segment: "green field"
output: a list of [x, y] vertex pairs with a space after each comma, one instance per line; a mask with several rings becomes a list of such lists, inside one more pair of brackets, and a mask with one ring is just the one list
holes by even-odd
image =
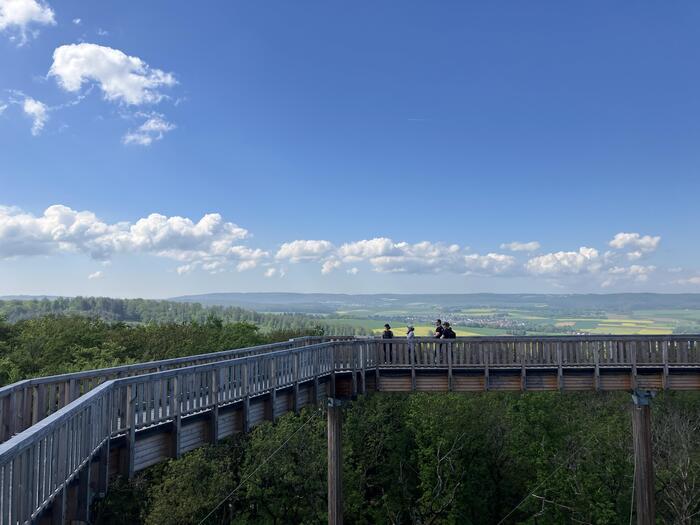
[[389, 322], [396, 336], [404, 336], [406, 324], [414, 324], [417, 336], [427, 336], [433, 334], [433, 325], [429, 320], [437, 316], [450, 321], [458, 336], [489, 336], [517, 334], [540, 335], [606, 334], [617, 335], [656, 335], [676, 333], [700, 333], [700, 310], [643, 310], [624, 312], [570, 312], [562, 313], [539, 309], [465, 308], [446, 313], [426, 311], [425, 305], [413, 305], [403, 310], [398, 304], [389, 309], [344, 311], [335, 319], [332, 315], [326, 319], [329, 324], [360, 327], [372, 333], [382, 333], [384, 322]]

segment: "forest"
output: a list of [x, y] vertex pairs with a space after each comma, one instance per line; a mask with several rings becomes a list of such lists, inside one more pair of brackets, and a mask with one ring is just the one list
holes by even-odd
[[322, 326], [327, 331], [332, 330], [334, 335], [364, 335], [370, 332], [354, 326], [337, 326], [326, 323], [322, 317], [313, 315], [297, 313], [262, 313], [233, 306], [204, 306], [198, 303], [142, 299], [124, 299], [105, 297], [83, 297], [79, 296], [32, 299], [10, 299], [0, 300], [0, 316], [10, 323], [50, 315], [79, 316], [132, 324], [143, 323], [184, 323], [193, 322], [202, 323], [214, 317], [225, 323], [245, 322], [254, 323], [263, 331], [286, 330], [312, 330]]
[[[424, 394], [371, 394], [352, 403], [344, 411], [343, 448], [343, 482], [345, 522], [352, 524], [478, 524], [517, 523], [540, 524], [626, 524], [630, 522], [633, 472], [628, 394]], [[96, 508], [97, 522], [111, 524], [143, 523], [148, 525], [200, 523], [221, 501], [225, 502], [203, 522], [213, 524], [317, 524], [326, 522], [326, 436], [323, 409], [306, 409], [299, 415], [285, 415], [275, 423], [263, 423], [247, 435], [239, 435], [146, 470], [130, 482], [118, 480]], [[653, 410], [659, 523], [697, 524], [700, 511], [700, 400], [697, 395], [675, 393], [656, 398]]]

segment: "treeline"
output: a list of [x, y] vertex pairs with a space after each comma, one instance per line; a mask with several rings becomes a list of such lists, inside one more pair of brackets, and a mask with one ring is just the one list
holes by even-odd
[[[489, 393], [482, 395], [447, 394], [375, 395], [361, 398], [345, 410], [343, 434], [343, 482], [345, 522], [356, 524], [516, 524], [558, 525], [564, 523], [629, 524], [634, 466], [630, 429], [630, 394]], [[122, 480], [112, 484], [106, 499], [96, 505], [96, 522], [106, 524], [173, 524], [198, 523], [228, 495], [232, 494], [205, 523], [209, 525], [242, 524], [326, 523], [326, 450], [325, 417], [316, 409], [308, 409], [299, 416], [285, 415], [276, 424], [264, 423], [247, 435], [237, 435], [216, 446], [208, 446], [147, 470], [130, 482]], [[654, 400], [653, 414], [658, 523], [697, 523], [700, 518], [700, 396], [693, 393], [668, 393]], [[288, 443], [268, 461], [273, 452], [288, 438]]]
[[323, 328], [284, 329], [261, 332], [256, 325], [248, 322], [225, 323], [213, 316], [203, 322], [130, 324], [122, 322], [107, 322], [99, 319], [77, 316], [57, 316], [49, 315], [10, 323], [0, 320], [0, 386], [26, 378], [51, 375], [76, 371], [199, 354], [286, 340], [305, 335], [323, 335]]
[[105, 297], [60, 297], [51, 299], [9, 300], [0, 301], [0, 316], [11, 323], [48, 315], [79, 316], [89, 317], [109, 321], [131, 323], [203, 323], [213, 317], [225, 323], [245, 322], [254, 324], [264, 331], [291, 330], [311, 330], [321, 327], [330, 335], [368, 335], [367, 331], [362, 327], [340, 326], [326, 323], [322, 317], [295, 313], [260, 313], [238, 307], [204, 306], [198, 303], [185, 303], [169, 301], [138, 299], [121, 299]]

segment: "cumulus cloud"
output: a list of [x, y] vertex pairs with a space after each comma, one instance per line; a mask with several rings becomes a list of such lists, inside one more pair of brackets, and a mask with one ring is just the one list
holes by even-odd
[[82, 21], [82, 19], [80, 18], [74, 18], [72, 21], [73, 24], [76, 25], [81, 25]]
[[562, 251], [550, 253], [535, 257], [527, 261], [526, 266], [526, 270], [531, 273], [537, 275], [547, 275], [578, 274], [599, 271], [602, 265], [598, 250], [587, 247], [580, 247], [578, 251]]
[[71, 92], [78, 92], [84, 84], [94, 82], [101, 89], [106, 100], [127, 105], [139, 105], [159, 102], [165, 96], [160, 89], [176, 85], [176, 80], [173, 74], [151, 67], [140, 58], [128, 55], [117, 49], [89, 43], [63, 45], [55, 49], [49, 75], [55, 77], [59, 85], [65, 90]]
[[166, 258], [179, 262], [178, 273], [185, 273], [200, 268], [211, 273], [221, 271], [232, 265], [240, 271], [256, 267], [258, 263], [268, 257], [267, 252], [240, 244], [248, 235], [248, 231], [233, 223], [224, 221], [219, 214], [205, 214], [197, 223], [188, 218], [175, 216], [169, 217], [155, 213], [134, 222], [105, 223], [89, 211], [76, 211], [63, 205], [54, 205], [46, 209], [42, 215], [37, 216], [12, 207], [0, 207], [0, 258], [61, 253], [83, 253], [97, 260], [106, 260], [116, 253], [144, 253]]
[[99, 279], [103, 277], [103, 272], [101, 271], [97, 271], [88, 275], [88, 279], [90, 280], [94, 280]]
[[[486, 255], [470, 254], [465, 256], [463, 248], [456, 244], [433, 243], [428, 241], [415, 243], [397, 242], [385, 237], [378, 237], [343, 244], [323, 260], [322, 273], [327, 274], [345, 264], [368, 263], [374, 271], [384, 273], [439, 273], [444, 272], [466, 274], [500, 274], [515, 266], [516, 262], [514, 256], [492, 253]], [[358, 270], [354, 266], [348, 273], [355, 274]]]
[[347, 270], [348, 275], [349, 274], [352, 275], [356, 275], [359, 273], [359, 269], [357, 267], [353, 267]]
[[[55, 16], [53, 10], [45, 3], [35, 0], [0, 0], [0, 32], [8, 31], [10, 32], [15, 31], [19, 34], [20, 44], [26, 43], [30, 35], [35, 34], [29, 29], [34, 25], [55, 25]], [[16, 39], [12, 35], [11, 39]]]
[[275, 256], [278, 260], [288, 260], [293, 263], [305, 261], [318, 261], [329, 254], [334, 248], [333, 244], [329, 241], [325, 240], [296, 240], [282, 244]]
[[175, 129], [175, 125], [165, 120], [162, 115], [154, 115], [149, 116], [147, 120], [136, 129], [125, 134], [122, 140], [123, 144], [134, 144], [144, 146], [149, 146], [155, 141], [161, 140], [165, 134]]
[[643, 283], [648, 281], [649, 277], [656, 269], [656, 267], [651, 265], [630, 265], [632, 266], [625, 267], [615, 266], [607, 270], [608, 278], [602, 283], [602, 287], [609, 287], [621, 280], [630, 280], [639, 283]]
[[49, 117], [48, 112], [48, 107], [43, 103], [30, 97], [26, 97], [22, 104], [22, 108], [25, 114], [32, 119], [32, 125], [31, 132], [33, 136], [39, 135], [43, 129]]
[[632, 253], [638, 252], [640, 255], [652, 252], [656, 250], [660, 242], [661, 238], [660, 236], [641, 235], [638, 233], [626, 233], [622, 232], [615, 235], [613, 239], [609, 242], [609, 246], [616, 249], [628, 249], [632, 250]]
[[1, 116], [8, 107], [8, 104], [5, 104], [0, 102], [0, 114]]
[[540, 243], [536, 241], [524, 242], [513, 241], [513, 242], [501, 244], [499, 248], [517, 252], [530, 252], [538, 250], [541, 247]]
[[325, 261], [322, 265], [321, 273], [325, 275], [329, 274], [334, 270], [340, 267], [343, 264], [339, 260], [335, 259], [330, 259]]

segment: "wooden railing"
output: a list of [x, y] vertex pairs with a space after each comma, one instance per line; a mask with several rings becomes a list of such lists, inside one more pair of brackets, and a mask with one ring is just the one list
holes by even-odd
[[[253, 397], [269, 394], [274, 397], [279, 389], [299, 389], [300, 383], [317, 383], [328, 376], [333, 383], [337, 375], [352, 372], [353, 390], [356, 380], [365, 381], [366, 373], [410, 368], [414, 373], [423, 369], [447, 370], [450, 375], [456, 370], [523, 369], [578, 369], [622, 368], [635, 371], [637, 367], [663, 370], [691, 368], [700, 370], [700, 336], [588, 336], [580, 337], [462, 338], [451, 340], [417, 339], [411, 343], [404, 339], [352, 339], [299, 346], [291, 342], [230, 352], [227, 359], [215, 360], [211, 354], [191, 358], [190, 362], [205, 359], [212, 361], [183, 367], [184, 360], [169, 360], [165, 370], [152, 372], [153, 363], [141, 365], [139, 375], [110, 379], [109, 372], [96, 376], [94, 372], [52, 377], [29, 381], [33, 393], [42, 392], [45, 405], [33, 394], [31, 406], [50, 412], [30, 427], [0, 444], [0, 525], [27, 523], [37, 518], [48, 505], [65, 508], [67, 489], [81, 470], [99, 460], [98, 486], [106, 487], [109, 463], [109, 445], [112, 438], [125, 439], [127, 450], [133, 451], [137, 431], [167, 423], [174, 425], [176, 436], [181, 419], [206, 411], [213, 412], [232, 403], [248, 404]], [[58, 405], [62, 393], [77, 392], [77, 399]], [[134, 453], [128, 453], [125, 473], [134, 472]], [[77, 382], [98, 376], [97, 385]], [[89, 506], [90, 497], [80, 499], [82, 505]], [[80, 477], [80, 487], [86, 484]]]
[[0, 388], [0, 444], [13, 435], [26, 429], [90, 391], [107, 380], [208, 363], [277, 350], [298, 347], [325, 341], [349, 338], [303, 337], [279, 343], [258, 346], [170, 359], [133, 364], [101, 369], [24, 380]]

